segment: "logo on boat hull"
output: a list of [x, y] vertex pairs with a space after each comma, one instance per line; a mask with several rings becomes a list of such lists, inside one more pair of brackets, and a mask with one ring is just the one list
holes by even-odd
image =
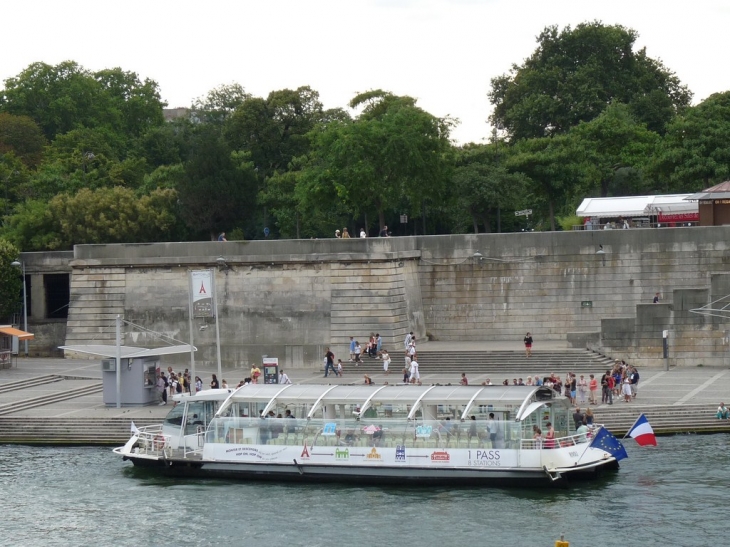
[[377, 452], [376, 448], [373, 447], [370, 452], [366, 455], [366, 459], [375, 460], [379, 460], [381, 459], [381, 455]]
[[305, 441], [302, 452], [300, 456], [300, 458], [305, 459], [309, 459], [310, 457], [310, 455], [309, 450]]
[[446, 462], [450, 461], [450, 456], [448, 452], [444, 451], [435, 451], [431, 454], [430, 458], [432, 462]]
[[406, 460], [406, 449], [405, 445], [397, 445], [396, 448], [395, 457], [395, 461], [405, 462]]
[[348, 448], [342, 449], [336, 448], [335, 451], [335, 456], [336, 460], [349, 460], [349, 450]]

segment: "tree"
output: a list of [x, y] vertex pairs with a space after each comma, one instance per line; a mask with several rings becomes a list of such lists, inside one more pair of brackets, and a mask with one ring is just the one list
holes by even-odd
[[647, 163], [647, 159], [652, 157], [661, 140], [660, 136], [636, 121], [626, 105], [614, 103], [593, 120], [578, 125], [572, 128], [568, 135], [574, 148], [582, 150], [581, 155], [584, 159], [585, 166], [584, 170], [587, 187], [580, 189], [580, 200], [587, 195], [598, 195], [602, 197], [638, 194], [645, 190], [642, 169]]
[[698, 105], [690, 108], [670, 123], [651, 171], [657, 180], [666, 181], [663, 192], [691, 192], [701, 190], [730, 178], [730, 92], [715, 93]]
[[625, 102], [637, 120], [653, 131], [663, 133], [668, 122], [691, 103], [691, 94], [678, 78], [659, 61], [648, 57], [645, 49], [633, 51], [638, 34], [633, 30], [617, 25], [606, 26], [599, 22], [580, 23], [574, 30], [569, 26], [560, 32], [556, 26], [546, 27], [537, 38], [538, 48], [522, 65], [514, 65], [509, 73], [493, 78], [488, 96], [494, 108], [491, 120], [496, 126], [505, 129], [512, 140], [543, 137], [565, 133], [580, 122], [593, 120], [612, 102]]
[[116, 133], [125, 141], [142, 133], [148, 128], [163, 123], [162, 108], [165, 104], [160, 99], [157, 83], [148, 79], [141, 81], [135, 73], [125, 72], [118, 68], [92, 73], [72, 61], [66, 61], [54, 66], [43, 63], [33, 63], [18, 75], [5, 81], [5, 88], [0, 94], [0, 110], [8, 113], [29, 116], [41, 127], [48, 140], [53, 140], [55, 136], [81, 127], [94, 128], [106, 128]]
[[573, 193], [575, 188], [581, 184], [585, 171], [586, 166], [581, 157], [581, 150], [574, 147], [570, 139], [565, 136], [556, 136], [551, 138], [529, 139], [521, 141], [514, 145], [514, 149], [506, 163], [508, 169], [514, 173], [521, 173], [530, 179], [532, 183], [528, 185], [537, 206], [538, 201], [543, 201], [546, 205], [551, 230], [555, 230], [556, 205], [568, 202], [565, 198]]
[[206, 96], [195, 99], [192, 106], [192, 118], [199, 122], [221, 125], [232, 115], [234, 111], [244, 103], [250, 96], [240, 84], [234, 83], [226, 85], [222, 85], [209, 91]]
[[[479, 233], [479, 224], [484, 225], [484, 231], [488, 233], [492, 231], [491, 220], [504, 209], [513, 209], [524, 192], [524, 178], [520, 175], [509, 173], [504, 166], [504, 157], [500, 162], [499, 151], [500, 143], [493, 143], [489, 145], [468, 145], [458, 150], [456, 164], [451, 181], [451, 190], [456, 202], [456, 211], [467, 211], [475, 233]], [[501, 149], [506, 149], [505, 145], [501, 143]]]
[[454, 121], [446, 118], [438, 118], [415, 106], [415, 100], [409, 97], [397, 97], [387, 93], [375, 92], [357, 96], [350, 104], [357, 106], [368, 102], [360, 116], [353, 123], [334, 121], [313, 133], [312, 152], [296, 191], [300, 203], [307, 203], [310, 209], [316, 209], [324, 204], [323, 199], [339, 201], [356, 218], [363, 214], [376, 213], [381, 229], [385, 224], [385, 213], [387, 208], [406, 198], [411, 205], [411, 212], [420, 216], [425, 196], [442, 194], [452, 165], [449, 132]]
[[22, 283], [23, 283], [21, 270], [11, 265], [13, 261], [18, 260], [20, 253], [18, 248], [5, 239], [0, 239], [0, 317], [6, 318], [22, 309]]
[[40, 164], [46, 142], [44, 135], [36, 123], [30, 118], [26, 116], [18, 116], [6, 113], [0, 111], [0, 155], [11, 152], [28, 167], [35, 168]]
[[257, 174], [253, 164], [245, 152], [234, 155], [220, 134], [220, 129], [213, 124], [202, 124], [196, 131], [191, 143], [190, 159], [184, 164], [185, 173], [178, 185], [181, 215], [186, 224], [193, 233], [210, 235], [211, 239], [221, 231], [230, 231], [233, 227], [242, 225], [255, 209], [257, 188]]

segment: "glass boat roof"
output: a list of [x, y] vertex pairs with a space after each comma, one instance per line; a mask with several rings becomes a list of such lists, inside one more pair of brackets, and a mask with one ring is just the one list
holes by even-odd
[[464, 386], [456, 385], [448, 386], [384, 385], [326, 385], [290, 384], [286, 385], [268, 384], [249, 384], [232, 392], [228, 402], [251, 402], [266, 403], [268, 408], [278, 404], [308, 404], [317, 407], [329, 404], [350, 404], [366, 407], [374, 403], [385, 403], [421, 406], [425, 404], [434, 405], [468, 406], [483, 405], [522, 407], [535, 402], [556, 402], [561, 399], [549, 388], [533, 386]]

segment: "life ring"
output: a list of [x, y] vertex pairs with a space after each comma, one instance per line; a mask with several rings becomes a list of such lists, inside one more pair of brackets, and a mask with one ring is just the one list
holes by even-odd
[[153, 450], [160, 450], [164, 449], [165, 445], [165, 437], [161, 434], [156, 434], [153, 440]]

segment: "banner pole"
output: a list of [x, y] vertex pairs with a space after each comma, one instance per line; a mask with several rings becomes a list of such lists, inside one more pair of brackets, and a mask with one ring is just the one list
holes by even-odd
[[193, 289], [192, 270], [189, 273], [189, 336], [191, 369], [190, 378], [190, 382], [192, 383], [190, 391], [191, 395], [196, 395], [196, 385], [195, 362], [194, 352], [193, 333]]

